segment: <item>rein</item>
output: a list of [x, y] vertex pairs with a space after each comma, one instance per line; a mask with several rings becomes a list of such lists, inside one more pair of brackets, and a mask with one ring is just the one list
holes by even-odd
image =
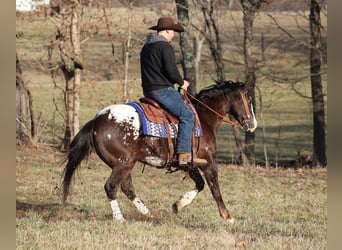
[[[242, 127], [238, 122], [234, 122], [227, 117], [219, 113], [201, 101], [186, 91], [185, 90], [185, 94], [188, 95], [193, 98], [193, 99], [197, 101], [209, 110], [213, 112], [213, 113], [219, 117], [225, 122], [233, 126], [238, 127]], [[247, 102], [244, 97], [242, 93], [240, 91], [240, 93], [242, 97], [245, 108], [246, 109], [245, 103], [247, 103]], [[248, 115], [249, 112], [250, 111], [246, 111]]]

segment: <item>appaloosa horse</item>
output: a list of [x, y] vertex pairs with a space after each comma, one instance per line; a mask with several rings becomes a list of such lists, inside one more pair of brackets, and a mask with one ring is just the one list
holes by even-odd
[[[71, 181], [77, 168], [85, 157], [95, 150], [98, 155], [112, 170], [111, 174], [104, 186], [108, 199], [109, 198], [114, 220], [125, 221], [117, 200], [117, 192], [119, 188], [134, 204], [141, 214], [151, 215], [145, 204], [136, 196], [132, 182], [131, 171], [137, 162], [139, 162], [160, 168], [175, 166], [175, 161], [169, 161], [169, 144], [168, 139], [145, 135], [141, 135], [141, 119], [136, 109], [130, 105], [124, 104], [116, 104], [107, 107], [97, 113], [95, 117], [84, 125], [72, 141], [65, 160], [67, 163], [63, 173], [63, 203], [67, 198], [69, 193]], [[223, 201], [218, 180], [218, 170], [216, 162], [216, 136], [218, 128], [223, 120], [234, 126], [240, 126], [243, 130], [252, 132], [256, 129], [257, 125], [251, 102], [244, 84], [240, 82], [224, 81], [201, 90], [196, 96], [192, 96], [191, 101], [197, 112], [203, 134], [199, 141], [197, 155], [209, 161], [206, 165], [184, 169], [195, 183], [195, 189], [186, 193], [172, 206], [175, 213], [191, 203], [198, 193], [203, 190], [205, 183], [200, 172], [204, 174], [205, 179], [217, 204], [220, 215], [223, 219], [231, 223], [235, 222], [229, 213]], [[234, 123], [225, 114], [231, 114], [238, 122]]]

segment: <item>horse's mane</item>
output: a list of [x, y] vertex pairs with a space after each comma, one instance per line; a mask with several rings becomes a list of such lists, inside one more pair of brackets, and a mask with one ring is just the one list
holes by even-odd
[[219, 94], [222, 94], [222, 92], [225, 94], [229, 92], [230, 91], [234, 91], [237, 89], [241, 89], [245, 88], [245, 84], [239, 81], [235, 82], [229, 80], [227, 81], [216, 81], [216, 84], [211, 85], [201, 90], [200, 91], [195, 97], [198, 99], [211, 98], [215, 97]]

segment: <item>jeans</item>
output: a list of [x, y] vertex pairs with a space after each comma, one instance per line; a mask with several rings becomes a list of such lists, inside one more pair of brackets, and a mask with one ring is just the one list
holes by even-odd
[[192, 112], [188, 106], [184, 102], [182, 98], [180, 93], [172, 87], [164, 88], [163, 89], [155, 90], [147, 92], [144, 92], [144, 96], [151, 99], [155, 100], [157, 102], [169, 112], [179, 119], [178, 131], [178, 135], [176, 141], [176, 154], [185, 153], [191, 153], [191, 143], [192, 133], [194, 125], [194, 116]]

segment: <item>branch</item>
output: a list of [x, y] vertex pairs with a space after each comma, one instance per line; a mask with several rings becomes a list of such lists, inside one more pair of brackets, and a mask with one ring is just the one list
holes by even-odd
[[[287, 77], [279, 77], [261, 72], [262, 75], [271, 80], [275, 82], [287, 84], [290, 84], [291, 88], [293, 89], [295, 93], [301, 97], [308, 99], [312, 99], [312, 96], [309, 96], [304, 94], [298, 90], [296, 86], [297, 84], [302, 82], [310, 76], [306, 75], [305, 75], [301, 77], [291, 79]], [[323, 95], [326, 96], [326, 94]]]
[[309, 44], [304, 42], [297, 39], [289, 32], [278, 23], [277, 21], [271, 14], [267, 13], [267, 17], [268, 15], [274, 23], [278, 28], [279, 29], [284, 33], [290, 38], [302, 45], [308, 48], [310, 48], [310, 45]]

